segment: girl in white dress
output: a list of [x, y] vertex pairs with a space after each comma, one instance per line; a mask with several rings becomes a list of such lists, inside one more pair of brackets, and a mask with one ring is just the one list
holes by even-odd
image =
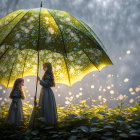
[[10, 105], [8, 114], [6, 120], [7, 123], [18, 125], [22, 125], [23, 124], [22, 120], [23, 122], [23, 108], [22, 101], [20, 101], [25, 99], [25, 96], [22, 86], [24, 86], [24, 79], [20, 78], [19, 78], [17, 79], [16, 79], [12, 90], [10, 94], [9, 98], [13, 100], [12, 101]]

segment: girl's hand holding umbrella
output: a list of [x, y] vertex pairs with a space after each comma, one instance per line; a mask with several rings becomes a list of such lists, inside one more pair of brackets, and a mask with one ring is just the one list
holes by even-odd
[[[34, 96], [34, 105], [37, 105], [36, 98], [36, 96]], [[37, 77], [37, 81], [40, 81], [40, 77], [38, 75]]]
[[40, 81], [40, 77], [38, 75], [37, 80]]
[[36, 98], [36, 96], [34, 96], [34, 104], [37, 105]]

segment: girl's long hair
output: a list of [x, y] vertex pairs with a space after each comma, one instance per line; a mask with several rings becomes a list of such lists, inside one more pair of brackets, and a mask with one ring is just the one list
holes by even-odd
[[12, 97], [13, 91], [19, 89], [21, 92], [23, 96], [22, 100], [23, 98], [23, 101], [26, 97], [23, 89], [21, 85], [20, 87], [21, 82], [25, 80], [23, 78], [19, 78], [17, 79], [16, 79], [13, 87], [11, 93], [10, 91], [10, 96], [8, 97], [12, 99]]
[[51, 76], [51, 80], [53, 81], [53, 85], [50, 87], [55, 87], [56, 84], [55, 83], [54, 76], [51, 63], [47, 62], [48, 63], [44, 63], [43, 66], [48, 68], [47, 69], [47, 70], [42, 77], [42, 81], [44, 78], [45, 74], [50, 74]]

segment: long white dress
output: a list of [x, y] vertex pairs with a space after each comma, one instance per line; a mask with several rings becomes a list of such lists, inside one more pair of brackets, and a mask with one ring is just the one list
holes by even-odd
[[[20, 90], [18, 89], [16, 90], [14, 90], [12, 94], [12, 101], [10, 105], [8, 114], [5, 121], [8, 123], [17, 125], [21, 125], [23, 124], [22, 120], [23, 122], [23, 107], [21, 99], [22, 101], [21, 97], [22, 99], [23, 96]], [[15, 109], [15, 105], [17, 106]]]
[[[42, 85], [41, 92], [40, 90], [39, 105], [39, 111], [38, 113], [39, 117], [43, 117], [45, 118], [47, 123], [51, 125], [55, 125], [57, 123], [58, 119], [57, 109], [56, 104], [55, 97], [53, 92], [51, 88], [52, 82], [51, 75], [49, 73], [45, 73], [44, 79], [42, 80], [40, 80], [40, 85]], [[34, 112], [34, 107], [29, 121], [28, 127], [30, 127], [34, 124], [32, 124], [33, 122]]]

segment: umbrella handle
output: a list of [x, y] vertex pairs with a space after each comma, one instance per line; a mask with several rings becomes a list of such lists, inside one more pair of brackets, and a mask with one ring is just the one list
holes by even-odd
[[34, 106], [38, 105], [37, 104], [36, 100], [36, 96], [34, 96]]

